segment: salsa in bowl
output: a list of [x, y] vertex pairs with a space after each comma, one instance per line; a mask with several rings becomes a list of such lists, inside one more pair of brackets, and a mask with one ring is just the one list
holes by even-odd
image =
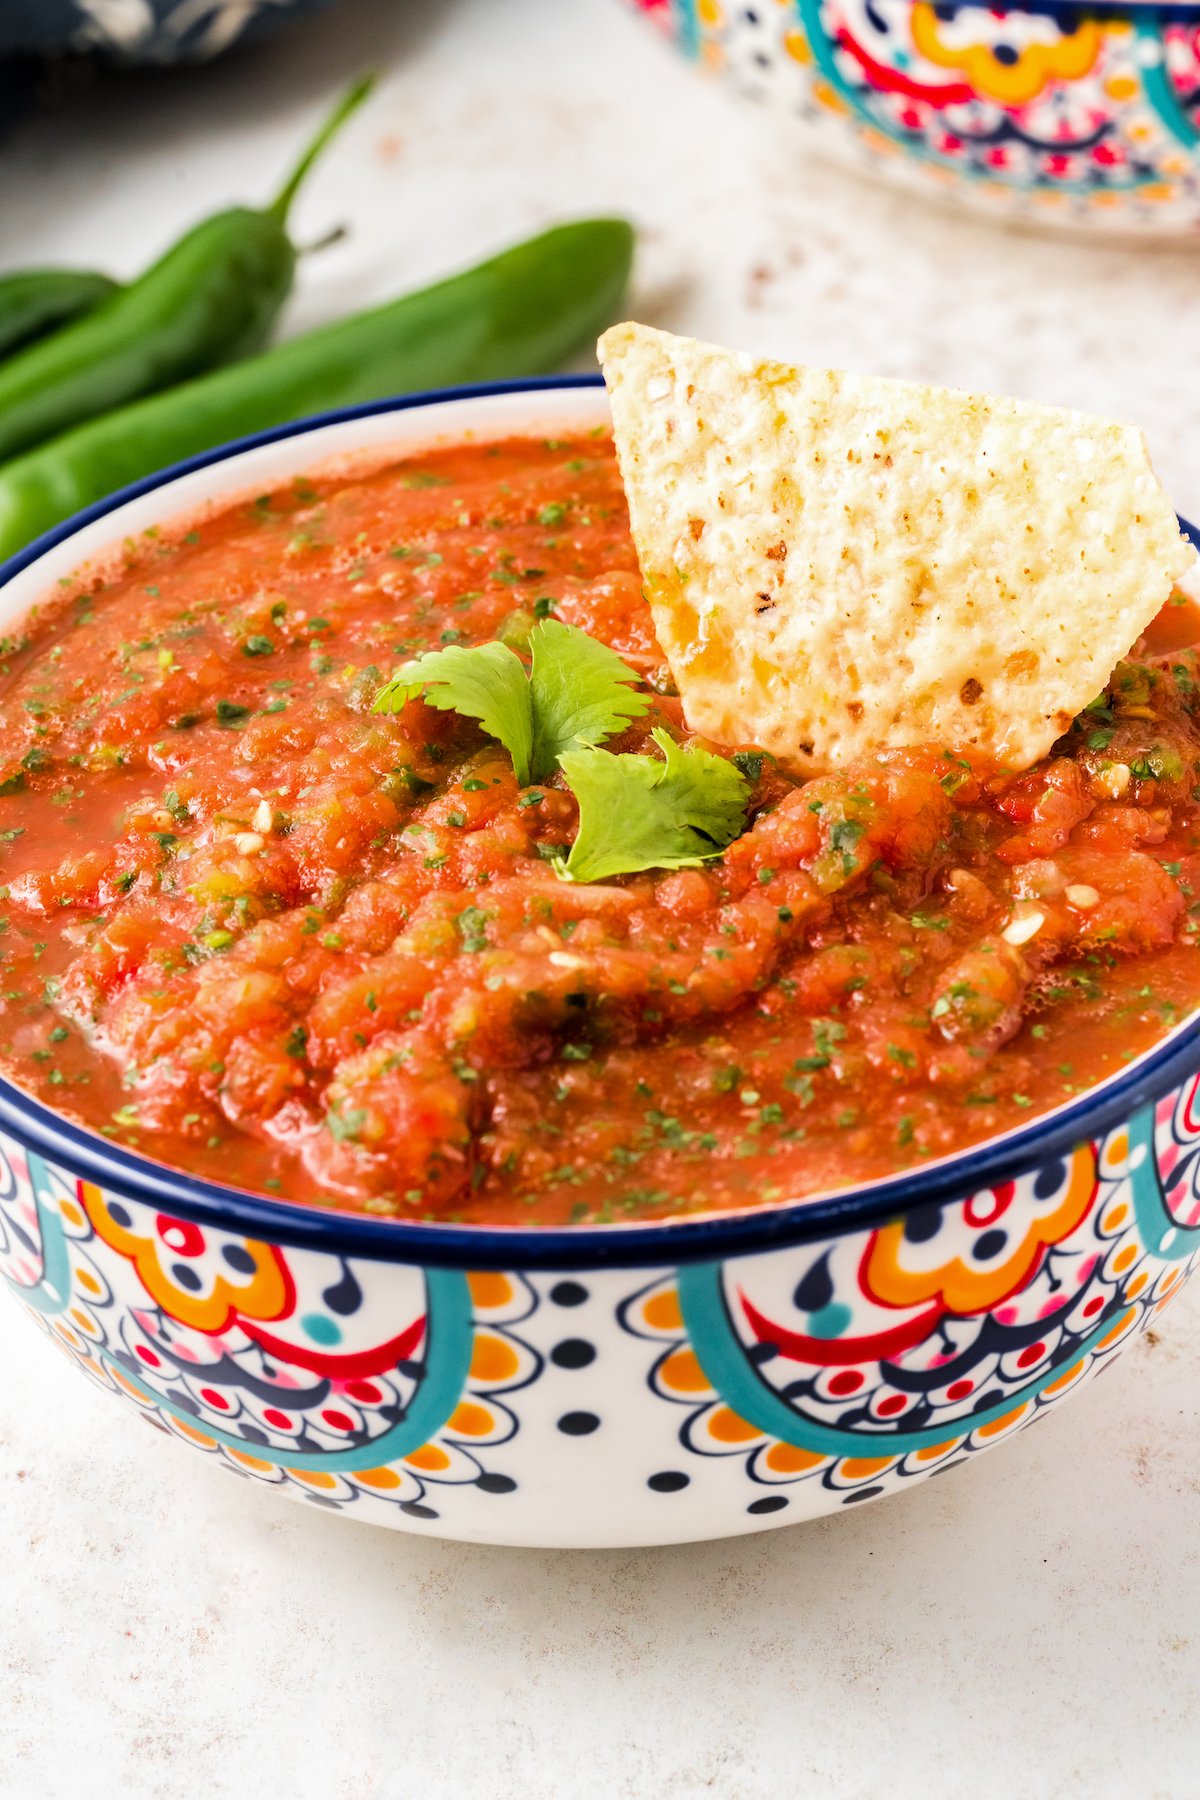
[[[1189, 943], [1190, 717], [1184, 605], [1171, 607], [1123, 686], [1065, 735], [1049, 764], [1012, 779], [926, 751], [890, 752], [872, 769], [797, 781], [750, 745], [699, 744], [688, 731], [644, 602], [600, 391], [563, 383], [392, 407], [299, 427], [154, 482], [35, 548], [5, 582], [2, 1008], [3, 1268], [19, 1299], [99, 1381], [227, 1466], [355, 1516], [489, 1540], [553, 1543], [654, 1542], [760, 1528], [894, 1490], [1015, 1430], [1110, 1354], [1176, 1291], [1193, 1253], [1194, 954]], [[589, 798], [557, 773], [523, 782], [502, 742], [453, 708], [408, 699], [392, 714], [372, 710], [395, 666], [434, 650], [502, 645], [522, 664], [551, 624], [609, 647], [628, 672], [615, 685], [646, 702], [598, 752], [639, 763], [591, 807], [591, 840], [611, 857], [612, 818], [664, 855], [642, 764], [720, 755], [740, 780], [734, 825], [694, 811], [692, 832], [730, 832], [723, 853], [591, 879], [563, 879]]]
[[[174, 527], [168, 518], [129, 539], [113, 570], [58, 577], [55, 596], [5, 638], [0, 715], [0, 879], [5, 909], [0, 1066], [29, 1093], [122, 1146], [241, 1188], [398, 1219], [538, 1227], [619, 1222], [772, 1205], [918, 1168], [1068, 1102], [1128, 1065], [1200, 1001], [1194, 896], [1200, 889], [1200, 736], [1196, 611], [1181, 592], [1050, 756], [1018, 776], [928, 745], [882, 753], [805, 781], [750, 744], [699, 747], [688, 726], [646, 604], [609, 431], [583, 422], [542, 434], [435, 443], [372, 470], [304, 473]], [[498, 649], [509, 669], [544, 642], [559, 683], [615, 681], [617, 730], [572, 786], [553, 762], [524, 768], [473, 718], [414, 693], [387, 715], [372, 709], [394, 666], [448, 646]], [[644, 776], [660, 769], [702, 808], [682, 847]], [[725, 774], [740, 828], [717, 857], [699, 783]]]

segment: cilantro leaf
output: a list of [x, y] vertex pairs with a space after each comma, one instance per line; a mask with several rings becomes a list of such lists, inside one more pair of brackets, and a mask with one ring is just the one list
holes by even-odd
[[593, 748], [562, 752], [559, 761], [579, 804], [581, 823], [567, 859], [555, 861], [556, 872], [565, 879], [587, 882], [648, 869], [690, 867], [720, 853], [742, 829], [750, 784], [728, 760], [702, 749], [683, 750], [660, 728], [651, 734], [664, 756], [616, 755]]
[[554, 775], [560, 753], [573, 745], [595, 746], [649, 709], [653, 697], [630, 689], [639, 678], [610, 648], [577, 628], [549, 619], [530, 632], [531, 672], [527, 678], [523, 662], [509, 646], [496, 641], [469, 648], [454, 646], [430, 652], [402, 666], [376, 697], [374, 712], [395, 712], [420, 693], [430, 706], [474, 719], [509, 751], [521, 787]]
[[530, 682], [533, 707], [533, 780], [547, 780], [554, 772], [560, 755], [576, 746], [595, 747], [651, 708], [652, 696], [629, 688], [639, 678], [611, 648], [575, 627], [549, 619], [534, 628], [528, 641], [532, 659]]
[[378, 694], [372, 707], [375, 713], [399, 712], [408, 701], [421, 694], [427, 705], [477, 720], [484, 732], [498, 740], [511, 755], [519, 784], [526, 787], [532, 779], [533, 709], [530, 684], [520, 658], [504, 644], [493, 642], [468, 648], [454, 646], [430, 652], [402, 666]]

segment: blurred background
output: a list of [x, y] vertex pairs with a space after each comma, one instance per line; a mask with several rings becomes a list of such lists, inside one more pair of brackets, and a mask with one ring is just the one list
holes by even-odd
[[[12, 61], [0, 130], [0, 269], [70, 261], [132, 276], [194, 220], [230, 201], [266, 202], [337, 89], [367, 67], [381, 70], [379, 88], [309, 178], [292, 222], [301, 243], [345, 223], [345, 241], [305, 260], [280, 328], [290, 334], [425, 282], [556, 219], [594, 211], [627, 212], [641, 232], [633, 312], [652, 322], [758, 351], [1059, 401], [1139, 420], [1181, 511], [1200, 511], [1200, 361], [1195, 354], [1200, 165], [1183, 136], [1200, 114], [1200, 16], [1139, 56], [1161, 55], [1178, 101], [1178, 140], [1136, 112], [1096, 135], [1097, 95], [1130, 79], [1110, 71], [1113, 54], [1128, 59], [1129, 27], [1117, 20], [1103, 44], [1043, 18], [1016, 22], [988, 8], [839, 7], [841, 93], [832, 93], [801, 34], [805, 6], [766, 0], [757, 8], [694, 0], [640, 7], [618, 0], [337, 0], [296, 8], [262, 0], [0, 0], [9, 42], [72, 31], [76, 45], [105, 43], [110, 57]], [[1145, 164], [1170, 154], [1177, 170], [1165, 208], [1122, 202], [1133, 191], [1162, 189], [1128, 161], [1141, 131]], [[1030, 203], [1029, 183], [1119, 191], [1100, 200]], [[215, 60], [183, 68], [120, 69], [111, 60], [219, 51]], [[894, 185], [898, 142], [916, 145], [925, 164], [913, 193]], [[967, 121], [983, 143], [966, 184], [950, 126]], [[918, 66], [911, 13], [948, 18]], [[1091, 146], [1053, 162], [1028, 147], [1038, 135]], [[835, 167], [855, 107], [860, 175]]]

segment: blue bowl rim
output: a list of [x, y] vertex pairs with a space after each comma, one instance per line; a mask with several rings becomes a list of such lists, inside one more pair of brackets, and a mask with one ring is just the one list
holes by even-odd
[[[1071, 25], [1094, 18], [1107, 21], [1116, 18], [1147, 19], [1161, 25], [1200, 21], [1200, 0], [999, 0], [1000, 9], [1006, 13], [1029, 14], [1049, 17], [1060, 23]], [[995, 11], [996, 7], [987, 0], [959, 0], [960, 11]], [[685, 24], [689, 24], [695, 11], [695, 0], [675, 0], [675, 8]]]
[[[1199, 1016], [1187, 1022], [1134, 1065], [1055, 1112], [933, 1164], [817, 1198], [673, 1221], [545, 1228], [401, 1221], [276, 1199], [195, 1177], [118, 1146], [62, 1117], [0, 1076], [0, 1125], [29, 1149], [122, 1196], [209, 1226], [295, 1247], [391, 1262], [439, 1267], [562, 1270], [645, 1268], [769, 1251], [877, 1224], [917, 1206], [946, 1201], [1023, 1174], [1120, 1123], [1200, 1068]], [[60, 524], [0, 565], [0, 588], [47, 552], [126, 503], [156, 490], [187, 474], [232, 459], [243, 452], [332, 425], [441, 403], [526, 393], [603, 388], [601, 376], [589, 374], [474, 384], [431, 390], [315, 415], [239, 439], [171, 466], [119, 490]], [[1181, 519], [1184, 531], [1200, 549], [1200, 530]]]
[[[1200, 19], [1200, 0], [999, 0], [1004, 12], [1042, 15], [1069, 24], [1093, 18], [1110, 19], [1114, 17], [1147, 18], [1161, 24], [1188, 23]], [[961, 10], [993, 11], [993, 7], [988, 0], [960, 0]]]

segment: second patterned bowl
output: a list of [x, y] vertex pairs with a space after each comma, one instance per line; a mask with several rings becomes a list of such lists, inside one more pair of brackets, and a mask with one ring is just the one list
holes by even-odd
[[771, 0], [750, 6], [727, 0], [632, 0], [691, 59], [770, 112], [779, 129], [778, 179], [785, 181], [791, 129], [802, 124], [817, 149], [918, 192], [951, 198], [999, 221], [1176, 237], [1200, 234], [1200, 4], [1122, 0], [1085, 7], [1044, 0], [1012, 5], [934, 4], [927, 0]]

